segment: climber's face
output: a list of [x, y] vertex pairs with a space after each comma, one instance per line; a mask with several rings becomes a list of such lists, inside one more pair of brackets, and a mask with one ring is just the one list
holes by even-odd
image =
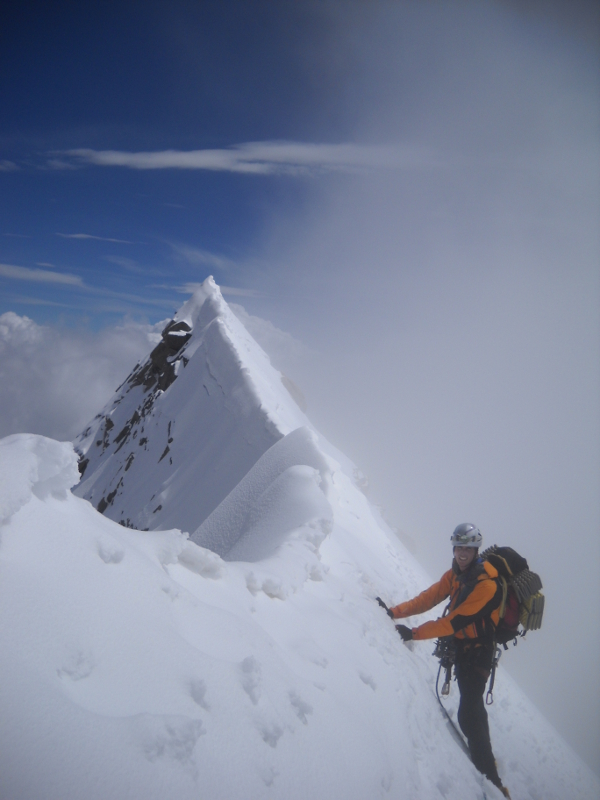
[[465, 571], [470, 565], [478, 552], [476, 547], [465, 547], [459, 546], [453, 548], [454, 557], [461, 571]]

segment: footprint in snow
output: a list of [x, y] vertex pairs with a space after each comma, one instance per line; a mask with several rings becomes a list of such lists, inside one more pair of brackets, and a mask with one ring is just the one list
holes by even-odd
[[143, 713], [134, 718], [134, 724], [137, 731], [137, 737], [144, 755], [151, 763], [161, 759], [179, 762], [182, 766], [190, 768], [195, 775], [197, 771], [193, 756], [193, 752], [200, 736], [206, 733], [200, 719], [194, 719], [180, 715], [156, 715]]
[[260, 723], [257, 727], [263, 741], [271, 747], [275, 748], [279, 739], [280, 739], [283, 734], [283, 730], [276, 724]]
[[178, 587], [173, 583], [172, 584], [164, 585], [161, 588], [164, 593], [172, 600], [178, 599], [180, 595], [180, 591]]
[[269, 578], [262, 582], [262, 591], [269, 597], [273, 599], [286, 600], [287, 595], [285, 590], [280, 582]]
[[392, 786], [394, 774], [391, 770], [384, 774], [381, 780], [381, 784], [383, 789], [387, 792], [389, 792]]
[[278, 777], [279, 773], [277, 770], [272, 767], [268, 767], [263, 769], [259, 771], [260, 776], [267, 787], [272, 786], [276, 777]]
[[362, 680], [364, 684], [370, 686], [373, 691], [377, 690], [376, 689], [376, 684], [373, 677], [364, 672], [360, 672], [359, 675], [360, 679]]
[[307, 715], [313, 713], [313, 707], [302, 699], [295, 691], [290, 691], [289, 696], [290, 702], [296, 714], [303, 724], [307, 725]]
[[201, 679], [192, 679], [189, 684], [189, 693], [194, 702], [205, 710], [210, 710], [210, 707], [206, 701], [205, 697], [206, 695], [206, 683]]
[[96, 665], [95, 660], [90, 652], [86, 651], [76, 651], [69, 656], [61, 668], [56, 671], [59, 678], [69, 678], [74, 681], [77, 681], [89, 677], [93, 671]]
[[115, 543], [106, 541], [98, 541], [97, 546], [98, 554], [104, 563], [109, 564], [119, 564], [123, 559], [126, 552]]
[[253, 656], [249, 656], [242, 661], [240, 666], [241, 680], [242, 687], [254, 705], [258, 703], [261, 693], [260, 689], [261, 679], [261, 669], [260, 664]]

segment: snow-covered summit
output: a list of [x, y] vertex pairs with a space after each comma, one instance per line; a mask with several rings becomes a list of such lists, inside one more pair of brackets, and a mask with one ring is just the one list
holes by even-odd
[[75, 493], [89, 500], [104, 515], [127, 526], [151, 530], [175, 527], [192, 533], [240, 481], [264, 453], [285, 434], [310, 423], [287, 391], [281, 375], [229, 308], [214, 280], [210, 276], [164, 328], [161, 340], [144, 363], [138, 364], [110, 401], [75, 442], [81, 456], [82, 480]]

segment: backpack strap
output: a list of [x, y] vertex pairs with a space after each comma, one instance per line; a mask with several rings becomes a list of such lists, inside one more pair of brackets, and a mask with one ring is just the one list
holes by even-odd
[[499, 607], [499, 619], [501, 620], [505, 617], [506, 606], [508, 594], [508, 583], [506, 579], [500, 574], [496, 580], [500, 585], [502, 589], [502, 596], [501, 601]]

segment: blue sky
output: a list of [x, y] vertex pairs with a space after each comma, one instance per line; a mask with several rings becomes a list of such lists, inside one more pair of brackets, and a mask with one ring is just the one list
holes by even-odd
[[[488, 540], [516, 546], [542, 575], [549, 597], [545, 629], [510, 655], [510, 669], [542, 710], [593, 767], [600, 773], [600, 636], [600, 558], [600, 308], [599, 7], [597, 2], [532, 0], [385, 1], [157, 2], [121, 3], [10, 3], [0, 10], [0, 435], [27, 430], [69, 440], [94, 415], [149, 345], [145, 326], [171, 316], [193, 284], [213, 273], [229, 301], [243, 305], [274, 360], [305, 391], [310, 419], [369, 476], [373, 495], [434, 577], [447, 567], [446, 541], [458, 521], [473, 520]], [[585, 556], [591, 580], [582, 582], [576, 546]], [[556, 633], [568, 637], [569, 649], [556, 649]]]
[[[72, 149], [143, 151], [224, 149], [247, 142], [283, 140], [307, 143], [346, 142], [353, 112], [344, 95], [351, 58], [329, 58], [326, 50], [334, 32], [335, 8], [321, 3], [131, 3], [88, 4], [12, 4], [4, 13], [0, 54], [2, 75], [0, 136], [1, 262], [21, 270], [3, 270], [2, 311], [15, 308], [40, 320], [65, 319], [64, 313], [81, 314], [96, 326], [124, 313], [163, 317], [181, 302], [175, 289], [212, 272], [223, 283], [217, 255], [236, 264], [253, 257], [265, 218], [275, 210], [294, 209], [307, 198], [306, 180], [298, 176], [250, 174], [227, 168], [218, 171], [178, 169], [137, 170], [94, 166], [67, 155]], [[241, 288], [251, 288], [252, 275], [242, 268], [233, 272]], [[191, 249], [206, 252], [206, 265]]]

